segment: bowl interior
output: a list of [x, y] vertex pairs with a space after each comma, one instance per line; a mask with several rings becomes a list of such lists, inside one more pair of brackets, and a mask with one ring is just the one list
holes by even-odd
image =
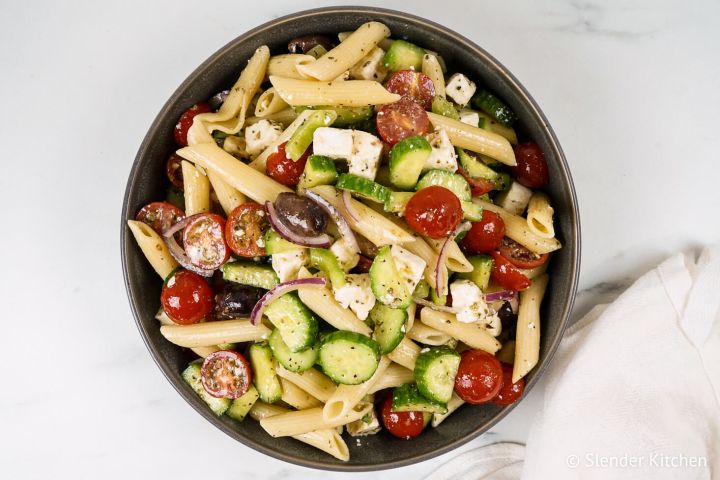
[[291, 438], [271, 438], [252, 419], [239, 423], [227, 417], [214, 417], [204, 404], [182, 381], [180, 373], [194, 356], [188, 351], [170, 344], [160, 334], [154, 315], [158, 308], [161, 283], [130, 235], [125, 224], [144, 204], [165, 197], [164, 162], [176, 147], [172, 139], [172, 129], [178, 117], [187, 107], [232, 85], [254, 50], [261, 45], [268, 45], [273, 54], [285, 53], [288, 40], [299, 35], [315, 33], [336, 34], [341, 31], [352, 30], [366, 21], [375, 20], [388, 24], [394, 38], [402, 38], [441, 53], [448, 66], [448, 72], [462, 72], [503, 99], [520, 116], [519, 131], [523, 138], [535, 140], [544, 151], [550, 168], [551, 180], [547, 190], [553, 201], [556, 214], [556, 227], [564, 248], [553, 256], [551, 270], [552, 278], [542, 308], [543, 321], [539, 364], [527, 378], [527, 389], [531, 388], [549, 360], [561, 337], [572, 306], [578, 277], [579, 233], [575, 196], [569, 172], [560, 148], [544, 116], [524, 89], [499, 63], [470, 41], [434, 23], [403, 13], [374, 8], [338, 7], [304, 12], [275, 20], [241, 36], [210, 57], [175, 92], [154, 121], [137, 155], [129, 180], [122, 212], [121, 242], [123, 267], [129, 299], [141, 333], [155, 360], [178, 392], [202, 415], [227, 434], [255, 449], [289, 462], [317, 468], [348, 470], [369, 470], [394, 467], [412, 463], [439, 455], [485, 432], [511, 409], [492, 405], [464, 406], [436, 428], [430, 428], [414, 441], [399, 440], [384, 432], [358, 440], [346, 436], [351, 458], [346, 464]]

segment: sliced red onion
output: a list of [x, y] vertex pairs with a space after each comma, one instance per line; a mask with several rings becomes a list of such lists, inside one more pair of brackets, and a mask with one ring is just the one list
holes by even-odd
[[360, 250], [357, 240], [349, 225], [344, 217], [337, 208], [320, 195], [310, 190], [305, 190], [304, 195], [311, 199], [321, 207], [333, 220], [336, 224], [339, 232], [349, 250], [359, 254]]
[[342, 195], [343, 205], [349, 217], [355, 222], [360, 222], [360, 216], [355, 209], [352, 204], [352, 198], [350, 193], [348, 190], [344, 190]]
[[265, 293], [256, 304], [253, 309], [250, 316], [250, 322], [254, 325], [258, 325], [262, 317], [262, 313], [268, 304], [280, 296], [303, 287], [325, 287], [327, 282], [325, 278], [313, 277], [308, 278], [298, 279], [282, 283]]
[[503, 300], [510, 300], [514, 298], [517, 294], [517, 292], [513, 290], [505, 290], [501, 291], [488, 293], [484, 295], [486, 303]]
[[468, 230], [472, 227], [470, 222], [464, 222], [458, 226], [455, 231], [450, 234], [443, 244], [438, 257], [438, 261], [435, 270], [436, 292], [440, 297], [447, 295], [448, 291], [448, 273], [446, 263], [449, 252], [449, 246], [454, 240], [457, 235]]
[[452, 307], [447, 306], [443, 305], [438, 305], [433, 302], [423, 299], [413, 298], [413, 302], [419, 305], [438, 311], [455, 314], [459, 311]]
[[267, 201], [265, 204], [265, 208], [268, 214], [268, 218], [271, 225], [278, 233], [282, 237], [288, 241], [302, 246], [326, 248], [331, 245], [331, 237], [326, 234], [321, 234], [315, 237], [310, 237], [297, 234], [287, 227], [280, 218], [272, 202]]
[[184, 268], [205, 277], [212, 277], [214, 270], [209, 270], [198, 267], [191, 262], [190, 259], [184, 250], [177, 242], [174, 236], [175, 234], [183, 229], [201, 213], [186, 218], [178, 222], [163, 232], [163, 237], [173, 258]]

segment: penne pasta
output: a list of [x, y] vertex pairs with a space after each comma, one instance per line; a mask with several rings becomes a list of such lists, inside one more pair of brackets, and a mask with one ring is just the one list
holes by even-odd
[[423, 308], [420, 315], [421, 321], [426, 325], [449, 335], [473, 348], [480, 349], [492, 354], [495, 354], [502, 346], [494, 337], [490, 335], [480, 323], [466, 323], [458, 322], [454, 314], [433, 310], [430, 308]]
[[497, 122], [491, 117], [487, 114], [483, 112], [477, 112], [481, 118], [485, 118], [485, 129], [504, 137], [509, 141], [511, 145], [515, 146], [519, 144], [517, 135], [515, 131], [512, 127], [507, 127]]
[[280, 381], [282, 389], [282, 401], [299, 410], [323, 406], [321, 402], [313, 397], [290, 381], [284, 378], [280, 377]]
[[367, 393], [371, 394], [387, 388], [392, 388], [409, 383], [413, 383], [415, 379], [413, 371], [405, 367], [395, 363], [391, 363], [387, 368], [382, 376], [380, 376]]
[[[448, 246], [448, 258], [446, 262], [447, 268], [452, 271], [459, 272], [470, 272], [473, 270], [473, 266], [468, 260], [455, 241], [452, 241]], [[427, 238], [426, 240], [429, 245], [439, 254], [445, 242], [445, 239], [435, 239]]]
[[352, 107], [392, 103], [400, 99], [399, 95], [389, 92], [378, 82], [366, 80], [353, 80], [333, 82], [322, 82], [310, 80], [301, 80], [275, 76], [271, 76], [270, 80], [278, 95], [288, 104], [292, 106], [315, 106], [319, 105], [330, 106], [343, 106]]
[[371, 378], [361, 384], [355, 385], [339, 385], [324, 405], [322, 418], [326, 422], [332, 423], [337, 421], [349, 414], [354, 407], [369, 393], [373, 386], [384, 374], [391, 362], [387, 357], [382, 357], [379, 362], [377, 368]]
[[[378, 46], [384, 50], [387, 50], [390, 46], [394, 40], [390, 38], [383, 38], [378, 44]], [[342, 32], [338, 33], [338, 39], [342, 42], [350, 36], [353, 32], [354, 31], [344, 31], [346, 32]]]
[[249, 166], [264, 174], [266, 170], [266, 163], [269, 156], [277, 151], [278, 146], [288, 141], [295, 132], [312, 113], [312, 110], [308, 109], [299, 114], [292, 122], [282, 133], [277, 140], [270, 145], [251, 162]]
[[279, 365], [277, 371], [278, 376], [287, 380], [294, 384], [302, 390], [324, 403], [329, 399], [336, 389], [336, 385], [326, 376], [317, 370], [313, 368], [301, 373], [290, 372], [290, 371]]
[[421, 348], [416, 344], [407, 338], [403, 338], [399, 345], [391, 352], [387, 355], [390, 360], [412, 371], [414, 369], [417, 358], [419, 356]]
[[513, 369], [512, 383], [514, 383], [525, 376], [537, 363], [539, 357], [540, 337], [540, 306], [545, 293], [549, 277], [545, 274], [533, 280], [531, 286], [526, 290], [520, 292], [520, 304], [517, 322], [517, 330], [515, 342], [515, 359]]
[[445, 98], [446, 95], [445, 90], [445, 83], [443, 71], [436, 55], [427, 53], [423, 56], [422, 65], [422, 72], [432, 80], [435, 88], [435, 95]]
[[433, 414], [431, 422], [432, 427], [436, 427], [445, 420], [448, 416], [454, 412], [461, 406], [465, 403], [454, 391], [451, 398], [447, 404], [447, 412], [443, 414], [439, 414], [437, 413]]
[[304, 54], [283, 54], [281, 55], [272, 56], [269, 60], [267, 71], [268, 78], [270, 75], [288, 78], [299, 79], [307, 79], [312, 78], [307, 75], [302, 73], [298, 69], [299, 66], [311, 64], [315, 62], [316, 60], [313, 56]]
[[554, 210], [551, 205], [548, 196], [541, 192], [535, 192], [529, 202], [526, 216], [527, 220], [528, 228], [536, 235], [543, 238], [553, 238], [555, 235], [553, 223], [553, 218]]
[[207, 171], [207, 176], [220, 204], [227, 216], [238, 206], [246, 202], [247, 200], [243, 194], [233, 187], [225, 182], [218, 174], [213, 171]]
[[476, 127], [472, 126], [451, 118], [428, 112], [429, 117], [431, 122], [436, 129], [442, 128], [446, 131], [451, 141], [454, 146], [467, 149], [490, 157], [500, 162], [510, 166], [515, 166], [516, 162], [513, 148], [507, 139], [495, 133]]
[[270, 88], [262, 93], [258, 99], [255, 109], [255, 116], [260, 117], [267, 117], [272, 114], [276, 113], [288, 108], [288, 104], [277, 94], [274, 88]]
[[268, 328], [262, 325], [253, 326], [247, 319], [235, 319], [200, 323], [189, 325], [163, 325], [160, 329], [161, 334], [170, 342], [183, 347], [204, 347], [230, 343], [254, 341], [261, 341], [267, 339], [271, 332]]
[[158, 234], [148, 225], [142, 222], [134, 220], [128, 220], [128, 225], [138, 245], [148, 261], [154, 269], [163, 280], [174, 270], [179, 266], [177, 262], [171, 255], [165, 242], [162, 237]]
[[210, 184], [207, 176], [189, 162], [182, 161], [182, 169], [184, 190], [185, 206], [185, 214], [188, 216], [209, 211], [210, 207]]
[[[217, 351], [221, 350], [220, 346], [214, 345], [210, 346], [190, 348], [194, 353], [203, 358]], [[162, 325], [177, 325], [169, 317], [162, 307], [161, 307], [156, 314], [155, 317], [160, 323]]]
[[298, 115], [293, 108], [289, 107], [275, 113], [269, 114], [264, 117], [259, 117], [255, 116], [247, 118], [245, 122], [246, 126], [252, 125], [262, 120], [266, 120], [281, 124], [282, 126], [286, 128], [296, 119]]
[[425, 345], [437, 346], [447, 344], [452, 338], [450, 335], [430, 327], [420, 322], [413, 325], [409, 330], [407, 335], [410, 339]]
[[269, 434], [274, 437], [294, 436], [318, 430], [331, 429], [360, 419], [373, 409], [373, 403], [360, 403], [351, 409], [349, 413], [344, 416], [329, 422], [323, 420], [323, 409], [319, 407], [305, 410], [291, 411], [262, 419], [260, 422], [261, 427]]
[[377, 22], [367, 22], [358, 28], [337, 46], [315, 61], [302, 65], [298, 65], [297, 69], [302, 75], [322, 81], [329, 81], [336, 78], [356, 64], [372, 50], [382, 40], [390, 36], [390, 30], [384, 24]]

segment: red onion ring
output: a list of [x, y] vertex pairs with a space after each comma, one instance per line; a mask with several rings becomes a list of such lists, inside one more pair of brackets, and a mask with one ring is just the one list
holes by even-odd
[[272, 202], [268, 201], [265, 204], [265, 209], [268, 215], [269, 221], [274, 230], [276, 230], [281, 237], [288, 241], [302, 246], [326, 248], [331, 245], [331, 237], [326, 234], [321, 234], [315, 237], [309, 237], [297, 234], [288, 228], [281, 220]]
[[344, 190], [342, 195], [343, 205], [349, 217], [356, 223], [360, 221], [360, 216], [352, 205], [352, 198], [350, 193], [348, 190]]
[[438, 261], [435, 270], [436, 293], [441, 297], [447, 295], [448, 291], [448, 273], [446, 263], [449, 252], [449, 246], [454, 240], [457, 235], [471, 228], [471, 222], [462, 222], [448, 237], [443, 244], [438, 257]]
[[488, 293], [484, 295], [486, 303], [502, 300], [510, 300], [514, 298], [517, 294], [517, 292], [513, 290], [505, 290], [501, 291]]
[[349, 249], [353, 251], [353, 253], [360, 254], [360, 249], [357, 240], [349, 225], [344, 217], [337, 208], [320, 195], [310, 190], [305, 190], [304, 195], [311, 199], [321, 207], [332, 219], [336, 224], [340, 234]]
[[326, 278], [314, 277], [298, 279], [282, 283], [265, 293], [256, 304], [253, 309], [250, 316], [250, 322], [254, 325], [258, 325], [262, 317], [262, 313], [268, 304], [280, 296], [303, 287], [325, 287], [327, 283]]
[[448, 313], [456, 314], [458, 311], [457, 309], [443, 305], [438, 305], [430, 301], [423, 299], [413, 298], [413, 302], [424, 307], [430, 308], [430, 309]]
[[209, 270], [198, 267], [191, 262], [190, 259], [184, 250], [177, 242], [174, 237], [174, 234], [182, 230], [193, 220], [200, 215], [205, 215], [201, 213], [187, 217], [173, 225], [165, 231], [163, 233], [163, 237], [173, 258], [184, 268], [205, 277], [212, 277], [214, 270]]

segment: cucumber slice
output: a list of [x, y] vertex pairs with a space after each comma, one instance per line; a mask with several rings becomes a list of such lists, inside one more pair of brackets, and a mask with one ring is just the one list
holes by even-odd
[[385, 67], [394, 72], [408, 69], [417, 71], [421, 71], [422, 67], [422, 60], [425, 53], [425, 50], [411, 43], [404, 40], [396, 40], [392, 42], [385, 55], [383, 61]]
[[431, 106], [431, 111], [436, 114], [440, 115], [457, 120], [459, 120], [459, 114], [457, 110], [452, 103], [445, 98], [439, 95], [434, 97]]
[[311, 188], [320, 185], [330, 185], [336, 182], [338, 175], [334, 161], [328, 157], [317, 155], [310, 155], [305, 166], [303, 173], [300, 178], [298, 185], [298, 189]]
[[353, 174], [341, 174], [337, 180], [336, 188], [349, 191], [356, 196], [379, 203], [384, 203], [391, 192], [385, 187], [369, 179]]
[[392, 411], [399, 412], [404, 412], [417, 411], [431, 413], [437, 413], [442, 414], [447, 413], [447, 407], [446, 402], [438, 402], [423, 396], [415, 384], [405, 384], [397, 387], [393, 390]]
[[281, 296], [273, 301], [265, 308], [264, 313], [273, 325], [279, 330], [283, 340], [292, 352], [298, 352], [310, 347], [315, 343], [317, 337], [318, 327], [318, 323], [316, 319], [310, 311], [300, 300], [296, 293], [292, 292]]
[[248, 391], [240, 397], [232, 400], [230, 407], [225, 412], [225, 414], [234, 419], [240, 421], [242, 421], [255, 403], [259, 399], [259, 394], [256, 388], [251, 384]]
[[456, 194], [461, 201], [471, 201], [471, 190], [467, 181], [460, 175], [445, 170], [433, 169], [424, 174], [416, 186], [416, 190], [420, 190], [427, 187], [436, 185], [444, 187]]
[[421, 279], [416, 286], [412, 295], [415, 298], [419, 298], [423, 299], [427, 298], [430, 294], [430, 286], [425, 279]]
[[510, 178], [509, 174], [497, 172], [478, 159], [461, 148], [456, 148], [459, 160], [462, 167], [470, 177], [482, 179], [490, 182], [494, 184], [496, 190], [506, 190], [510, 184]]
[[340, 288], [345, 285], [345, 274], [341, 267], [335, 254], [329, 250], [318, 248], [310, 248], [310, 266], [323, 272], [330, 281], [333, 289]]
[[402, 189], [412, 189], [417, 182], [425, 162], [432, 152], [432, 147], [429, 142], [425, 137], [419, 135], [404, 139], [393, 146], [390, 154], [389, 167], [390, 174], [389, 179], [392, 184]]
[[471, 202], [463, 201], [462, 200], [461, 205], [463, 211], [464, 219], [473, 222], [477, 222], [482, 220], [483, 209], [481, 205]]
[[273, 229], [269, 227], [264, 236], [266, 254], [271, 255], [278, 253], [285, 253], [299, 250], [300, 249], [304, 249], [305, 247], [295, 244], [284, 239]]
[[479, 89], [472, 98], [471, 102], [473, 106], [481, 110], [489, 115], [499, 123], [506, 127], [511, 127], [513, 123], [518, 119], [514, 112], [507, 107], [500, 99], [485, 90]]
[[384, 211], [391, 213], [397, 213], [398, 215], [402, 215], [408, 202], [415, 192], [390, 192], [390, 194], [384, 205]]
[[431, 300], [434, 304], [442, 306], [445, 306], [447, 302], [447, 295], [441, 296], [438, 295], [436, 290], [433, 288], [431, 288]]
[[314, 110], [300, 125], [288, 141], [285, 147], [286, 156], [294, 161], [298, 161], [302, 156], [313, 141], [313, 135], [316, 129], [322, 127], [330, 127], [337, 117], [337, 113], [332, 110]]
[[392, 308], [407, 308], [411, 301], [411, 293], [407, 289], [404, 282], [401, 278], [391, 254], [390, 246], [387, 245], [380, 248], [370, 268], [369, 272], [371, 283], [371, 288], [376, 298], [379, 302]]
[[373, 106], [348, 107], [338, 106], [315, 106], [314, 107], [300, 106], [294, 107], [294, 110], [299, 113], [309, 108], [315, 109], [330, 110], [334, 111], [336, 113], [337, 117], [333, 123], [333, 127], [345, 128], [358, 125], [369, 119], [373, 116], [374, 112]]
[[355, 385], [367, 381], [374, 373], [377, 368], [380, 354], [378, 344], [367, 336], [354, 332], [341, 330], [329, 334], [324, 337], [319, 352], [319, 362], [325, 374], [338, 384]]
[[417, 359], [414, 372], [418, 390], [425, 397], [430, 400], [441, 403], [447, 403], [450, 399], [452, 395], [456, 376], [460, 362], [460, 356], [458, 352], [445, 346], [440, 346], [427, 349], [421, 352]]
[[240, 262], [236, 262], [226, 263], [222, 268], [223, 279], [244, 285], [247, 285], [269, 290], [278, 285], [279, 281], [277, 275], [270, 266], [238, 261]]
[[283, 340], [279, 330], [274, 329], [269, 338], [268, 343], [276, 360], [284, 367], [288, 370], [293, 372], [300, 373], [312, 368], [316, 362], [318, 357], [318, 348], [314, 346], [299, 352], [291, 352]]
[[306, 52], [307, 55], [310, 55], [317, 59], [326, 54], [327, 52], [326, 48], [319, 44], [318, 44]]
[[488, 287], [488, 286], [493, 265], [493, 261], [492, 257], [485, 255], [480, 255], [476, 256], [470, 256], [466, 258], [472, 265], [474, 269], [470, 272], [457, 273], [458, 278], [471, 280], [473, 282], [484, 292]]
[[232, 400], [225, 398], [218, 398], [214, 397], [207, 392], [202, 384], [201, 377], [201, 364], [198, 362], [192, 362], [181, 374], [184, 380], [210, 408], [213, 413], [218, 416], [222, 415], [230, 406]]
[[408, 315], [406, 309], [394, 309], [377, 302], [369, 314], [374, 326], [374, 330], [373, 337], [378, 344], [380, 349], [380, 353], [384, 355], [393, 351], [405, 336]]
[[429, 412], [423, 412], [423, 428], [426, 428], [431, 421], [433, 417], [433, 414]]
[[282, 388], [276, 373], [277, 366], [270, 347], [265, 343], [256, 343], [250, 346], [249, 351], [250, 362], [253, 372], [253, 382], [261, 400], [267, 403], [273, 403], [279, 401], [282, 396]]

